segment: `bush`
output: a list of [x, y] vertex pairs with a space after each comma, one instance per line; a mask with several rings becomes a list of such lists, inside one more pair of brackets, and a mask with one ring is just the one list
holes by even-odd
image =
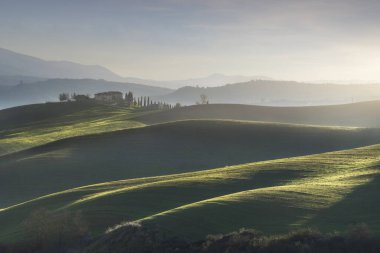
[[351, 226], [350, 227], [347, 234], [348, 234], [347, 236], [350, 241], [366, 241], [372, 239], [372, 233], [368, 226], [367, 225], [363, 223], [361, 223]]
[[257, 248], [257, 244], [261, 244], [261, 240], [259, 238], [263, 238], [262, 234], [254, 230], [241, 229], [240, 231], [231, 233], [226, 235], [211, 235], [207, 236], [206, 240], [202, 243], [201, 250], [204, 252], [249, 252], [253, 251]]
[[210, 235], [200, 244], [192, 244], [192, 249], [194, 252], [215, 253], [230, 253], [228, 252], [251, 253], [362, 253], [371, 253], [380, 252], [380, 240], [373, 237], [370, 232], [367, 226], [361, 224], [350, 229], [346, 237], [337, 233], [329, 234], [321, 234], [318, 230], [308, 229], [294, 231], [284, 235], [271, 236], [267, 236], [252, 230], [243, 230], [225, 235]]
[[154, 229], [148, 229], [143, 227], [137, 223], [126, 223], [115, 228], [109, 229], [103, 237], [87, 247], [82, 253], [109, 253], [107, 252], [118, 253], [130, 252], [137, 253], [161, 253], [182, 252], [186, 252], [186, 248], [189, 244], [181, 240], [175, 238], [171, 238], [167, 240], [163, 234]]
[[147, 228], [138, 223], [126, 223], [108, 230], [105, 234], [84, 244], [80, 241], [86, 233], [80, 213], [71, 214], [67, 213], [56, 214], [45, 210], [41, 210], [32, 214], [25, 224], [30, 237], [28, 242], [9, 249], [0, 246], [0, 253], [33, 253], [37, 252], [94, 253], [171, 253], [193, 253], [197, 252], [204, 253], [380, 253], [380, 239], [373, 236], [367, 226], [362, 224], [351, 227], [349, 231], [342, 235], [338, 233], [325, 234], [313, 229], [306, 229], [295, 231], [282, 235], [265, 235], [254, 230], [244, 229], [233, 233], [207, 236], [203, 241], [189, 242], [181, 238], [167, 237], [157, 229]]
[[33, 251], [44, 252], [51, 252], [52, 248], [56, 252], [66, 252], [67, 248], [77, 244], [88, 234], [88, 229], [86, 224], [83, 220], [83, 218], [80, 212], [71, 213], [65, 211], [56, 213], [45, 209], [40, 209], [40, 210], [33, 212], [25, 221], [23, 225], [27, 236], [27, 240], [25, 243], [26, 247]]

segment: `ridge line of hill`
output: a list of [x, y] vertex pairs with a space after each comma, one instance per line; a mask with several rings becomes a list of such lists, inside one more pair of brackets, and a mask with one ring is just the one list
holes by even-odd
[[[279, 205], [272, 212], [283, 211], [284, 216], [280, 224], [284, 225], [296, 218], [298, 226], [311, 224], [326, 212], [335, 206], [360, 200], [364, 204], [378, 208], [373, 201], [377, 194], [373, 192], [364, 199], [350, 196], [360, 193], [363, 187], [375, 187], [380, 176], [379, 165], [380, 144], [363, 147], [297, 157], [285, 158], [238, 165], [188, 173], [181, 173], [158, 177], [150, 177], [101, 183], [74, 188], [41, 197], [3, 209], [0, 213], [0, 221], [12, 217], [11, 221], [25, 218], [28, 213], [42, 206], [56, 211], [75, 210], [82, 210], [99, 232], [103, 232], [108, 227], [114, 227], [126, 221], [139, 221], [148, 226], [158, 224], [173, 232], [173, 225], [178, 224], [178, 233], [187, 233], [191, 236], [204, 233], [192, 225], [184, 226], [188, 220], [190, 215], [196, 218], [203, 213], [209, 220], [204, 224], [225, 232], [227, 228], [235, 229], [233, 221], [224, 228], [217, 225], [219, 217], [213, 217], [210, 212], [225, 208], [233, 216], [229, 218], [240, 220], [236, 225], [244, 221], [249, 226], [257, 225], [261, 231], [263, 224], [254, 217], [263, 217], [258, 208], [263, 205]], [[353, 215], [362, 212], [361, 221], [365, 222], [366, 208], [351, 211], [347, 210], [347, 219], [352, 221]], [[8, 235], [6, 221], [0, 233], [2, 238]], [[282, 217], [275, 217], [268, 229], [278, 228], [273, 222]], [[166, 193], [165, 198], [152, 200], [158, 194]], [[244, 205], [252, 209], [253, 213], [250, 217]], [[180, 195], [176, 194], [176, 190], [183, 190]], [[240, 219], [239, 212], [244, 212]], [[380, 228], [374, 225], [377, 232]], [[207, 233], [216, 231], [207, 230]]]
[[[59, 195], [63, 193], [69, 193], [76, 190], [85, 190], [90, 188], [131, 182], [135, 184], [115, 190], [106, 191], [101, 194], [86, 195], [85, 197], [64, 206], [61, 208], [72, 207], [78, 204], [98, 198], [144, 187], [148, 187], [163, 183], [170, 183], [178, 180], [185, 181], [189, 179], [195, 179], [201, 175], [203, 176], [209, 174], [206, 178], [219, 178], [218, 176], [225, 172], [232, 172], [237, 171], [241, 172], [246, 170], [251, 171], [250, 166], [261, 166], [271, 164], [279, 164], [291, 160], [295, 161], [300, 160], [322, 156], [335, 154], [358, 150], [369, 149], [377, 147], [380, 147], [380, 143], [366, 146], [335, 151], [331, 151], [314, 154], [268, 160], [247, 163], [204, 170], [180, 173], [165, 175], [144, 177], [111, 181], [81, 186], [49, 194], [4, 208], [0, 209], [0, 211], [7, 211], [20, 206], [31, 203], [35, 201], [41, 200]], [[291, 184], [287, 184], [267, 187], [259, 188], [254, 190], [275, 188], [280, 187], [295, 185], [295, 182], [303, 182], [302, 178], [291, 182]], [[241, 192], [252, 191], [250, 190], [246, 190], [224, 195], [221, 196], [233, 195]], [[206, 200], [198, 201], [199, 202], [208, 201]], [[211, 198], [220, 198], [220, 196]], [[377, 160], [371, 162], [375, 163]], [[311, 185], [311, 182], [307, 183]], [[140, 183], [139, 181], [144, 181]]]
[[[321, 153], [380, 143], [380, 129], [356, 128], [338, 128], [271, 123], [261, 123], [245, 121], [213, 120], [189, 120], [160, 124], [125, 130], [65, 139], [26, 150], [0, 158], [0, 191], [7, 193], [0, 199], [1, 207], [9, 206], [47, 194], [81, 186], [122, 179], [173, 174], [216, 168], [259, 161]], [[25, 177], [20, 179], [20, 173]]]
[[[319, 128], [346, 130], [350, 130], [354, 131], [360, 129], [377, 129], [372, 127], [336, 126], [329, 126], [327, 125], [323, 126], [317, 125], [303, 124], [280, 122], [255, 121], [247, 120], [222, 119], [181, 119], [179, 120], [171, 121], [154, 123], [149, 125], [142, 125], [137, 127], [133, 127], [124, 129], [113, 130], [105, 132], [100, 132], [68, 137], [56, 140], [36, 146], [21, 150], [16, 152], [0, 155], [0, 158], [13, 158], [13, 156], [21, 155], [30, 151], [35, 151], [57, 145], [64, 144], [71, 141], [79, 140], [83, 140], [88, 138], [97, 137], [106, 137], [111, 135], [134, 131], [138, 131], [143, 128], [153, 128], [157, 127], [168, 126], [181, 123], [191, 123], [204, 122], [209, 123], [213, 122], [218, 123], [236, 123], [256, 125], [281, 126], [289, 127], [310, 128]], [[137, 116], [127, 119], [132, 122], [136, 122], [140, 116]], [[110, 116], [107, 118], [115, 117], [117, 116]], [[104, 118], [100, 120], [108, 119]]]

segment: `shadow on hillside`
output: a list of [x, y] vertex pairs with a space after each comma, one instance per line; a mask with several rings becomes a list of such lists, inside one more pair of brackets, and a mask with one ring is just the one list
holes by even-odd
[[[379, 217], [380, 209], [380, 174], [378, 174], [373, 177], [371, 181], [354, 189], [351, 193], [342, 200], [329, 208], [322, 211], [310, 221], [307, 225], [321, 229], [323, 231], [335, 231], [333, 230], [343, 231], [352, 225], [362, 223], [366, 223], [376, 233], [380, 233], [380, 221]], [[380, 164], [378, 164], [374, 167], [379, 168]]]

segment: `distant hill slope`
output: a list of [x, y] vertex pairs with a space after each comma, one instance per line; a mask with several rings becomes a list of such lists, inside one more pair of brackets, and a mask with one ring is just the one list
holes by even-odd
[[101, 104], [91, 103], [79, 103], [77, 102], [73, 103], [70, 102], [66, 103], [55, 103], [33, 104], [21, 106], [0, 110], [0, 130], [10, 129], [17, 128], [30, 125], [35, 124], [39, 122], [58, 118], [62, 116], [66, 116], [84, 111], [91, 109], [103, 108], [107, 108], [107, 106]]
[[186, 105], [191, 105], [200, 100], [200, 95], [203, 94], [207, 95], [211, 103], [248, 104], [278, 106], [296, 106], [315, 105], [338, 104], [372, 100], [380, 99], [380, 84], [341, 85], [333, 84], [320, 84], [302, 83], [290, 81], [258, 80], [248, 82], [231, 84], [218, 87], [211, 87], [207, 88], [197, 87], [183, 87], [167, 95], [161, 96], [160, 99], [172, 103], [179, 102]]
[[171, 110], [159, 112], [155, 114], [141, 116], [135, 119], [135, 120], [150, 124], [189, 119], [222, 119], [245, 120], [299, 124], [326, 125], [335, 126], [377, 127], [380, 127], [380, 101], [367, 102], [339, 105], [324, 106], [302, 107], [275, 107], [229, 104], [216, 104], [189, 106]]
[[261, 76], [253, 76], [231, 75], [227, 75], [215, 73], [205, 77], [195, 78], [180, 80], [164, 81], [150, 80], [138, 78], [129, 77], [123, 78], [127, 82], [131, 82], [164, 87], [173, 88], [177, 89], [186, 86], [190, 86], [194, 87], [197, 86], [212, 87], [221, 86], [234, 83], [247, 82], [253, 80], [271, 80], [271, 77]]
[[30, 83], [42, 81], [47, 79], [48, 78], [43, 78], [30, 76], [18, 75], [11, 76], [7, 75], [0, 75], [0, 87], [5, 86], [12, 86], [17, 85], [21, 83]]
[[46, 194], [82, 185], [122, 179], [161, 175], [207, 169], [250, 162], [318, 153], [362, 146], [380, 142], [380, 131], [375, 129], [351, 129], [320, 127], [312, 127], [265, 123], [222, 121], [186, 121], [163, 124], [108, 133], [92, 135], [66, 139], [41, 146], [6, 156], [0, 157], [0, 192], [4, 193], [0, 196], [0, 208]]
[[103, 79], [113, 81], [122, 81], [122, 78], [118, 75], [103, 67], [94, 65], [93, 66], [80, 64], [66, 61], [47, 61], [34, 57], [14, 52], [6, 49], [0, 48], [0, 75], [13, 76], [31, 76], [43, 78], [63, 78], [80, 79], [84, 78]]
[[83, 79], [51, 79], [49, 80], [18, 85], [10, 87], [0, 94], [0, 107], [8, 107], [36, 103], [43, 103], [47, 101], [58, 101], [58, 95], [61, 93], [68, 93], [87, 94], [92, 95], [99, 92], [110, 91], [119, 91], [124, 92], [132, 91], [135, 96], [156, 96], [166, 94], [170, 92], [170, 89], [163, 88], [132, 83], [112, 82], [103, 80]]
[[100, 233], [111, 226], [121, 223], [121, 227], [109, 236], [119, 237], [119, 232], [123, 234], [122, 221], [138, 221], [147, 226], [154, 226], [167, 233], [197, 239], [201, 238], [208, 234], [216, 234], [229, 232], [242, 228], [253, 228], [269, 233], [277, 233], [294, 229], [312, 226], [327, 231], [345, 230], [351, 224], [366, 222], [375, 232], [380, 233], [380, 191], [380, 145], [356, 149], [301, 157], [238, 165], [218, 169], [181, 174], [110, 182], [73, 189], [43, 197], [29, 202], [0, 211], [0, 242], [22, 239], [22, 222], [33, 210], [37, 210], [41, 207], [58, 211], [72, 211], [81, 210], [92, 231]]
[[38, 104], [23, 106], [0, 110], [0, 156], [55, 141], [60, 139], [89, 134], [125, 129], [135, 127], [144, 126], [144, 124], [133, 120], [131, 118], [147, 113], [153, 112], [140, 109], [132, 109], [121, 106], [113, 106], [95, 103], [96, 102], [68, 102], [66, 103], [56, 103]]
[[29, 105], [0, 110], [0, 155], [21, 150], [64, 138], [87, 134], [117, 130], [149, 124], [161, 123], [180, 120], [197, 119], [210, 119], [243, 120], [299, 124], [347, 126], [354, 127], [380, 127], [380, 119], [377, 114], [380, 107], [380, 101], [351, 104], [331, 106], [288, 108], [278, 107], [268, 107], [226, 104], [222, 105], [214, 104], [184, 107], [172, 110], [158, 111], [139, 109], [131, 109], [123, 107], [102, 105], [94, 103], [53, 103]]

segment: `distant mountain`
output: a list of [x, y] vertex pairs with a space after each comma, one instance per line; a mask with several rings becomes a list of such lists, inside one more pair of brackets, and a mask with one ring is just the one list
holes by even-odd
[[171, 92], [172, 90], [165, 88], [130, 83], [112, 82], [103, 80], [83, 79], [49, 79], [49, 80], [27, 84], [21, 84], [14, 86], [0, 86], [0, 108], [4, 108], [14, 106], [51, 101], [57, 101], [59, 93], [72, 93], [93, 95], [94, 93], [106, 91], [119, 91], [124, 92], [132, 91], [137, 96], [161, 96]]
[[220, 86], [228, 84], [236, 83], [245, 82], [253, 80], [272, 80], [271, 78], [263, 76], [252, 76], [230, 75], [217, 74], [213, 74], [206, 77], [189, 79], [182, 80], [162, 81], [149, 80], [137, 78], [128, 77], [123, 79], [126, 81], [150, 85], [159, 86], [177, 89], [186, 86], [190, 86], [194, 87], [198, 86], [205, 87], [213, 87]]
[[85, 65], [67, 61], [49, 61], [11, 51], [6, 49], [0, 48], [0, 85], [15, 85], [21, 82], [27, 83], [58, 78], [81, 79], [102, 79], [110, 81], [133, 83], [138, 83], [153, 86], [158, 86], [176, 89], [185, 86], [204, 86], [213, 87], [233, 83], [244, 82], [252, 80], [272, 80], [264, 76], [247, 76], [233, 75], [213, 74], [206, 77], [182, 80], [159, 81], [132, 77], [122, 77], [104, 67], [96, 65]]
[[339, 104], [380, 99], [380, 84], [347, 85], [327, 84], [319, 84], [301, 83], [290, 81], [257, 80], [253, 81], [226, 85], [219, 87], [210, 87], [206, 88], [200, 87], [183, 87], [169, 94], [156, 98], [171, 103], [179, 102], [186, 105], [194, 104], [200, 100], [200, 95], [205, 93], [211, 103], [248, 104], [276, 106], [294, 106], [317, 105]]
[[[50, 101], [55, 101], [60, 92], [88, 94], [92, 95], [97, 92], [113, 90], [126, 91], [134, 91], [136, 95], [146, 95], [155, 96], [155, 99], [171, 103], [179, 102], [186, 105], [194, 104], [198, 101], [201, 94], [207, 95], [211, 103], [250, 104], [276, 106], [295, 106], [337, 104], [380, 99], [380, 84], [353, 84], [349, 85], [305, 83], [272, 80], [268, 77], [262, 76], [231, 76], [220, 74], [214, 74], [203, 78], [169, 81], [159, 81], [128, 77], [122, 77], [103, 67], [86, 65], [65, 61], [49, 61], [13, 52], [9, 50], [0, 48], [0, 108], [31, 103]], [[170, 87], [178, 90], [172, 91], [167, 88], [157, 88], [159, 87]]]
[[46, 78], [36, 77], [32, 76], [14, 75], [15, 76], [4, 75], [0, 75], [0, 86], [11, 86], [23, 83], [29, 83], [41, 81], [48, 79]]
[[34, 57], [18, 53], [5, 49], [0, 48], [0, 76], [17, 76], [46, 78], [63, 78], [80, 79], [84, 78], [99, 79], [103, 79], [113, 81], [122, 81], [123, 78], [109, 70], [103, 67], [95, 65], [84, 65], [67, 61], [47, 61]]

